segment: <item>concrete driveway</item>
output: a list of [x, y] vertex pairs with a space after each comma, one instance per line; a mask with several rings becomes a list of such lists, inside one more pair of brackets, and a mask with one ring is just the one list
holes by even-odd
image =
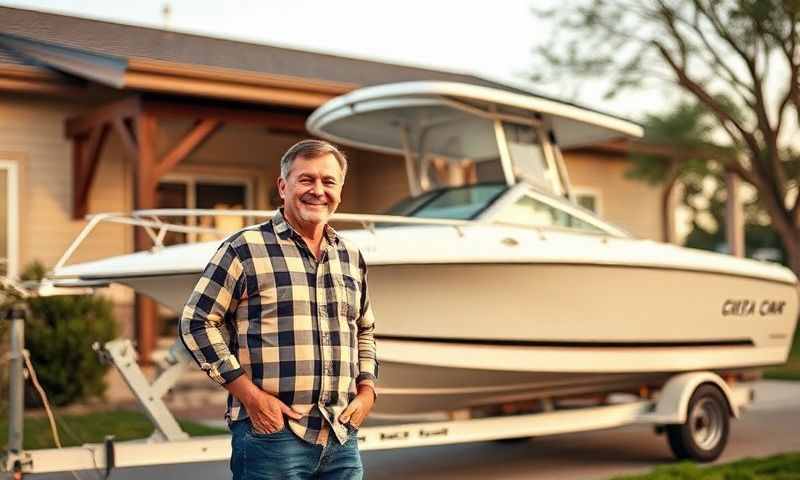
[[[615, 475], [650, 471], [654, 466], [674, 461], [664, 436], [654, 436], [652, 428], [645, 426], [633, 426], [612, 430], [534, 438], [523, 442], [515, 443], [490, 442], [399, 451], [369, 452], [363, 456], [370, 479], [462, 479], [466, 478], [527, 479], [606, 479]], [[800, 450], [800, 382], [761, 381], [756, 386], [756, 401], [742, 417], [732, 423], [732, 434], [725, 452], [718, 462], [727, 462], [746, 457], [761, 456]]]
[[[650, 426], [633, 426], [614, 430], [536, 438], [515, 443], [493, 442], [369, 452], [362, 454], [369, 480], [482, 479], [606, 479], [615, 475], [648, 471], [655, 466], [673, 461], [664, 437], [654, 435]], [[800, 382], [761, 381], [756, 384], [756, 401], [740, 420], [734, 421], [728, 447], [719, 461], [726, 462], [745, 457], [764, 456], [784, 452], [800, 450]], [[190, 478], [194, 480], [231, 478], [226, 462], [125, 469], [113, 472], [112, 479], [181, 479]], [[33, 479], [74, 478], [69, 475], [39, 475], [26, 477]], [[78, 472], [82, 479], [98, 478], [92, 472]]]

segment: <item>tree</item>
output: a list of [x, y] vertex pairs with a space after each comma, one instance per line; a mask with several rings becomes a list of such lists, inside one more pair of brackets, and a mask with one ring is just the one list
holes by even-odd
[[537, 49], [538, 56], [554, 78], [606, 78], [611, 80], [610, 95], [626, 88], [644, 87], [653, 82], [666, 82], [677, 87], [711, 123], [706, 140], [700, 146], [682, 137], [669, 140], [675, 146], [680, 169], [690, 164], [713, 162], [726, 171], [732, 171], [757, 190], [759, 201], [784, 246], [790, 268], [800, 276], [800, 156], [797, 152], [800, 120], [800, 0], [579, 0], [570, 4], [560, 4], [556, 9], [535, 11], [540, 18], [554, 20], [559, 30], [549, 43]]
[[[659, 148], [659, 154], [633, 153], [632, 166], [626, 173], [627, 177], [655, 184], [675, 179], [683, 183], [681, 205], [688, 209], [692, 228], [684, 242], [687, 247], [716, 250], [726, 246], [727, 239], [725, 232], [727, 193], [723, 166], [705, 156], [712, 144], [711, 138], [714, 130], [714, 118], [703, 107], [695, 102], [681, 102], [673, 109], [657, 115], [647, 115], [643, 121], [646, 133], [643, 145], [679, 144], [684, 148], [676, 150], [679, 160], [675, 161], [673, 156], [666, 158]], [[762, 256], [772, 253], [771, 259], [787, 264], [786, 253], [774, 231], [769, 224], [769, 217], [761, 206], [757, 195], [747, 197], [740, 199], [743, 203], [746, 256]], [[716, 146], [714, 150], [720, 154], [725, 150]], [[734, 153], [729, 149], [727, 154]]]

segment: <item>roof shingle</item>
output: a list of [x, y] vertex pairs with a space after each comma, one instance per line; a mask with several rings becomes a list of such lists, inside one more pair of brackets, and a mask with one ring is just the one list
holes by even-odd
[[[138, 57], [194, 65], [201, 65], [253, 72], [366, 85], [415, 80], [436, 80], [455, 81], [514, 90], [514, 88], [467, 74], [385, 63], [260, 44], [242, 42], [177, 32], [7, 7], [0, 7], [0, 32], [30, 39], [102, 54], [127, 58]], [[17, 55], [0, 49], [0, 62], [29, 63]]]

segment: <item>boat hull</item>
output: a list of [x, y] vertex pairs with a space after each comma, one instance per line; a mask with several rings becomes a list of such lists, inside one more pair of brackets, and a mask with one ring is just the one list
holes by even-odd
[[[764, 357], [751, 356], [754, 362], [780, 363], [786, 360], [798, 316], [798, 292], [796, 284], [737, 275], [673, 269], [587, 264], [521, 263], [505, 264], [374, 265], [370, 267], [369, 287], [381, 335], [410, 340], [534, 347], [612, 348], [634, 346], [673, 347], [747, 346], [747, 352], [764, 351]], [[604, 371], [625, 371], [633, 367], [622, 357], [618, 362], [609, 361]], [[578, 367], [594, 372], [598, 367], [595, 361]], [[742, 355], [741, 361], [746, 363], [751, 355]], [[558, 371], [568, 366], [561, 363]]]
[[[796, 285], [740, 275], [624, 266], [544, 264], [477, 264], [370, 265], [369, 280], [370, 295], [376, 314], [376, 334], [380, 362], [378, 414], [407, 414], [458, 409], [493, 403], [601, 392], [635, 390], [644, 384], [655, 388], [676, 372], [703, 370], [727, 372], [786, 362], [798, 313], [798, 298]], [[124, 283], [179, 311], [198, 277], [194, 275], [129, 278]]]
[[[376, 328], [380, 335], [422, 340], [430, 339], [451, 342], [523, 345], [623, 345], [632, 344], [681, 347], [688, 345], [747, 345], [762, 348], [789, 348], [796, 324], [798, 311], [798, 292], [796, 284], [729, 274], [623, 266], [541, 263], [537, 264], [479, 264], [371, 265], [369, 273], [370, 297], [377, 316]], [[193, 274], [130, 277], [117, 280], [179, 313], [199, 276]]]

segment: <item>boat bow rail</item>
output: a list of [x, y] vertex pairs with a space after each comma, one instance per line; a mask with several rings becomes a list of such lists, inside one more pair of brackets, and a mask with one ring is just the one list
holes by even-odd
[[[168, 232], [187, 233], [198, 233], [216, 235], [221, 240], [234, 232], [196, 225], [177, 223], [172, 219], [176, 217], [194, 218], [207, 216], [218, 217], [235, 217], [270, 218], [276, 214], [278, 210], [231, 210], [209, 209], [146, 209], [132, 211], [128, 213], [111, 212], [86, 215], [87, 223], [63, 254], [53, 268], [53, 272], [57, 275], [97, 226], [102, 223], [114, 223], [143, 228], [153, 243], [153, 249], [164, 248], [164, 240]], [[331, 222], [360, 224], [364, 229], [374, 232], [376, 224], [412, 225], [423, 226], [446, 226], [455, 227], [461, 234], [461, 227], [482, 222], [476, 221], [444, 219], [418, 218], [390, 215], [337, 213], [331, 216]]]

